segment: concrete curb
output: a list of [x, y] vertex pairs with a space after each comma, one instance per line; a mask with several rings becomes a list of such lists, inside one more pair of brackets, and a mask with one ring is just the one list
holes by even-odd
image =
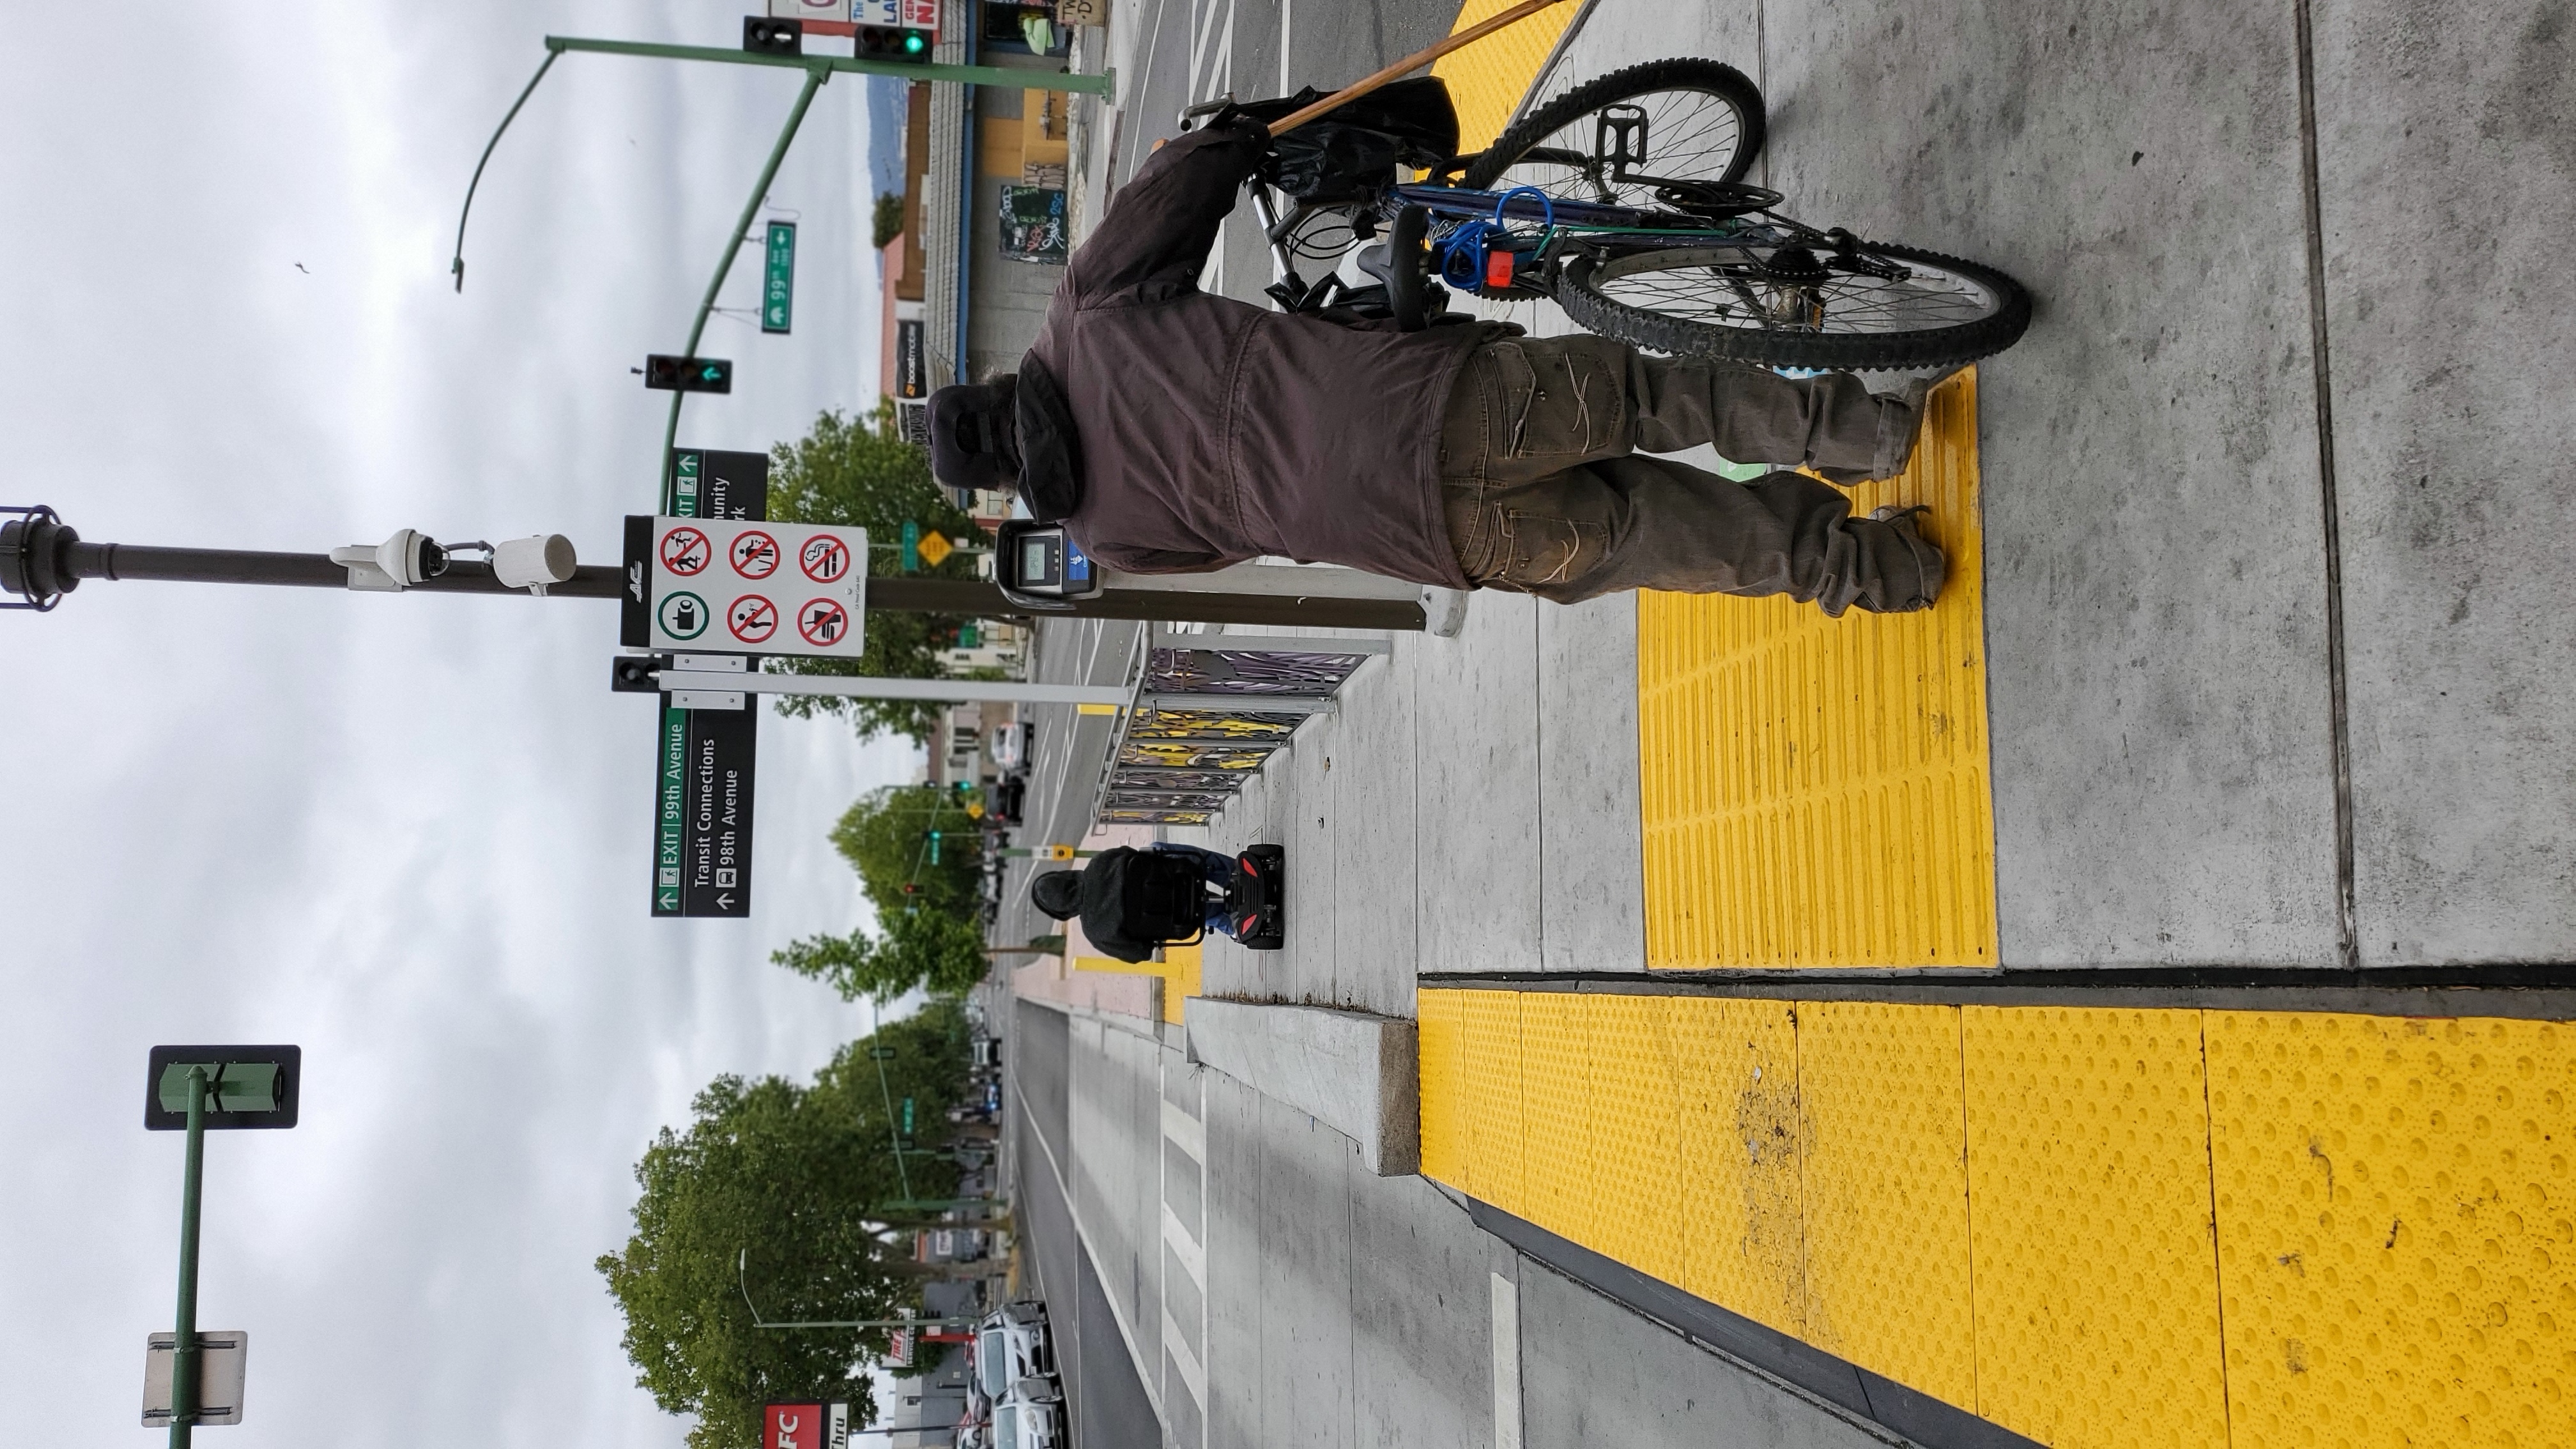
[[1191, 997], [1185, 1009], [1191, 1059], [1299, 1110], [1355, 1141], [1366, 1169], [1378, 1176], [1412, 1176], [1420, 1170], [1420, 1112], [1416, 1024], [1408, 1019], [1306, 1005], [1247, 1002]]

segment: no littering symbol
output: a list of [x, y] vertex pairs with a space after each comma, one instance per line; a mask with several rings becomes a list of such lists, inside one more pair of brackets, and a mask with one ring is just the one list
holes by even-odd
[[769, 534], [756, 530], [746, 530], [736, 536], [730, 548], [730, 557], [733, 569], [742, 577], [756, 580], [766, 578], [776, 570], [780, 561], [780, 547]]

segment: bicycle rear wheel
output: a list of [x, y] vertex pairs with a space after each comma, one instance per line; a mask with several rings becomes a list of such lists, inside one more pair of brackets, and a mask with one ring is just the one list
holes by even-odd
[[1765, 108], [1758, 87], [1737, 69], [1713, 60], [1676, 58], [1626, 68], [1587, 82], [1535, 111], [1511, 127], [1468, 166], [1461, 181], [1470, 190], [1536, 186], [1550, 194], [1648, 208], [1659, 206], [1654, 179], [1731, 184], [1741, 180], [1760, 151], [1765, 135]]
[[1667, 354], [1721, 357], [1763, 365], [1841, 370], [1916, 368], [1968, 362], [2000, 352], [2016, 342], [2031, 320], [2031, 297], [2012, 277], [1985, 265], [1904, 246], [1858, 242], [1855, 259], [1872, 270], [1847, 270], [1800, 247], [1675, 238], [1672, 245], [1579, 251], [1565, 261], [1553, 295], [1569, 316], [1589, 331]]

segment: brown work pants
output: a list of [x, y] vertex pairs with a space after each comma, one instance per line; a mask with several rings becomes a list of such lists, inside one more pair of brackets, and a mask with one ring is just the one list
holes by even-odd
[[1858, 379], [1841, 373], [1795, 380], [1739, 363], [1652, 357], [1605, 338], [1578, 336], [1491, 341], [1471, 353], [1447, 408], [1442, 441], [1443, 503], [1454, 552], [1470, 582], [1568, 603], [1630, 588], [1788, 596], [1838, 617], [1847, 607], [1892, 613], [1929, 607], [1943, 580], [1943, 560], [1906, 513], [1883, 521], [1853, 518], [1846, 496], [1816, 479], [1783, 470], [1743, 484], [1650, 454], [1709, 444], [1730, 461], [1807, 465], [1846, 482], [1894, 475], [1911, 454], [1916, 410], [1900, 397], [1872, 395]]

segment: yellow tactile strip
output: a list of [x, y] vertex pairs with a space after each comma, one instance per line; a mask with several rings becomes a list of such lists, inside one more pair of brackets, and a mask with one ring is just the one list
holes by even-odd
[[1164, 982], [1161, 996], [1163, 1021], [1177, 1024], [1183, 1020], [1185, 1000], [1201, 993], [1203, 946], [1164, 947], [1161, 961], [1130, 963], [1104, 957], [1076, 956], [1071, 963], [1076, 970], [1157, 976]]
[[2291, 1013], [1901, 1005], [1433, 988], [1420, 991], [1424, 1173], [1659, 1278], [2054, 1447], [2576, 1445], [2576, 1109], [2576, 1025], [2488, 1020], [2430, 1021]]
[[1648, 593], [1638, 595], [1638, 680], [1647, 954], [1650, 967], [1992, 966], [1997, 960], [1979, 523], [1974, 370], [1936, 389], [1914, 460], [1902, 477], [1853, 490], [1856, 513], [1893, 503], [1931, 507], [1926, 533], [1948, 553], [1949, 579], [1934, 610], [1890, 617], [1851, 612], [1838, 620], [1786, 600]]
[[[1501, 131], [1556, 42], [1579, 9], [1578, 0], [1567, 0], [1439, 59], [1431, 70], [1446, 83], [1459, 117], [1462, 154], [1483, 150]], [[1500, 14], [1520, 0], [1467, 0], [1452, 27], [1452, 35]]]

